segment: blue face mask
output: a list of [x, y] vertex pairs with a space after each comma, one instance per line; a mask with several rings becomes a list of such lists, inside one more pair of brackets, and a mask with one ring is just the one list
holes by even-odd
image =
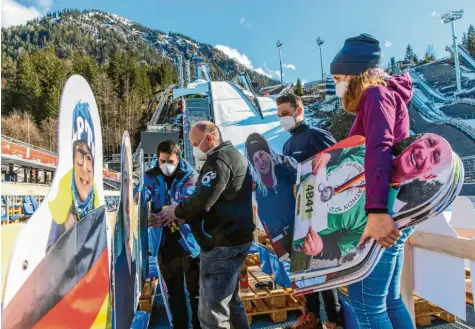
[[74, 206], [77, 216], [77, 220], [81, 219], [88, 213], [92, 210], [93, 210], [94, 190], [92, 187], [91, 190], [88, 195], [85, 201], [80, 201], [79, 196], [79, 192], [78, 192], [74, 178], [74, 170], [73, 168], [72, 183], [72, 189]]

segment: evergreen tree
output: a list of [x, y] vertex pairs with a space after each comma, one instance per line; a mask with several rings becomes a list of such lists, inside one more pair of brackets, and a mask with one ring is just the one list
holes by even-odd
[[466, 48], [468, 48], [468, 43], [467, 34], [465, 31], [462, 36], [462, 45]]
[[24, 110], [34, 114], [39, 112], [39, 98], [41, 94], [41, 89], [40, 80], [37, 73], [31, 56], [27, 53], [22, 56], [18, 62], [15, 86], [15, 90], [18, 91], [11, 101], [11, 108], [5, 108], [2, 102], [2, 112], [9, 112], [15, 109], [15, 108]]
[[406, 53], [404, 58], [404, 62], [408, 63], [412, 63], [413, 59], [414, 59], [414, 55], [415, 55], [412, 47], [409, 43], [406, 48]]
[[298, 78], [297, 83], [295, 90], [295, 94], [298, 96], [303, 96], [303, 89], [302, 84], [300, 78]]
[[467, 34], [467, 50], [470, 52], [471, 56], [475, 57], [475, 27], [472, 25], [470, 25]]
[[97, 82], [97, 77], [99, 70], [97, 63], [91, 56], [77, 53], [74, 53], [72, 61], [72, 73], [81, 75], [86, 79], [91, 86], [94, 90]]

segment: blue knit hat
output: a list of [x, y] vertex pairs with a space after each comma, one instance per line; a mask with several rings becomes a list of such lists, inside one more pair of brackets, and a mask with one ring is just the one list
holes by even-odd
[[347, 39], [343, 47], [337, 54], [333, 60], [330, 68], [331, 74], [353, 75], [362, 73], [368, 69], [373, 68], [377, 68], [381, 64], [382, 58], [382, 53], [379, 41], [372, 36], [364, 33], [356, 37]]
[[88, 103], [84, 103], [78, 102], [75, 107], [73, 111], [73, 132], [72, 141], [74, 146], [78, 142], [82, 142], [86, 143], [91, 153], [93, 158], [95, 154], [95, 143], [94, 126], [92, 118], [90, 112]]

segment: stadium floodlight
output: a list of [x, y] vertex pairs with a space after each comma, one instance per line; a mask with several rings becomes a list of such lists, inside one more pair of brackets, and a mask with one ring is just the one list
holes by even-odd
[[455, 29], [454, 21], [459, 19], [463, 17], [464, 11], [463, 9], [456, 11], [450, 11], [441, 17], [441, 22], [445, 24], [450, 23], [452, 28], [453, 47], [454, 61], [455, 65], [456, 77], [457, 92], [461, 92], [461, 76], [459, 62], [458, 54], [457, 39]]
[[323, 45], [324, 41], [324, 40], [319, 37], [316, 40], [317, 45], [319, 46], [320, 54], [321, 67], [322, 81], [324, 80], [323, 62], [322, 57], [322, 53], [321, 46]]
[[446, 24], [447, 23], [452, 22], [461, 18], [463, 17], [464, 11], [462, 8], [461, 10], [455, 11], [450, 11], [442, 16], [441, 19], [442, 23]]
[[278, 49], [279, 54], [280, 70], [281, 83], [283, 86], [283, 76], [282, 69], [281, 52], [280, 47], [284, 44], [282, 44], [279, 39], [276, 43], [276, 45]]

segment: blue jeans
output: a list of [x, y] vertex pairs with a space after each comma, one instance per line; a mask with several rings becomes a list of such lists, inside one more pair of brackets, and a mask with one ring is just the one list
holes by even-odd
[[385, 250], [378, 263], [374, 269], [368, 277], [361, 281], [353, 284], [348, 287], [349, 299], [358, 319], [359, 329], [414, 329], [415, 327], [411, 317], [401, 298], [400, 289], [400, 282], [404, 256], [404, 243], [413, 231], [414, 227], [401, 231], [402, 235], [395, 245]]
[[239, 296], [239, 282], [240, 270], [246, 259], [251, 243], [245, 245], [229, 247], [217, 247], [208, 252], [202, 250], [200, 256], [201, 260], [200, 269], [200, 283], [199, 318], [200, 322], [203, 329], [233, 328], [238, 329], [249, 329], [249, 325], [243, 304]]

